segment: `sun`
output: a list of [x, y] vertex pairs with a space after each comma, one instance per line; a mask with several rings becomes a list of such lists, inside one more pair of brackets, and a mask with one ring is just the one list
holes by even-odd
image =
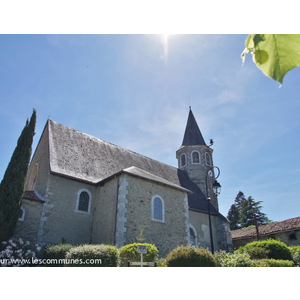
[[168, 47], [169, 49], [168, 44], [170, 43], [168, 43], [170, 35], [171, 34], [162, 34], [161, 37], [161, 42], [163, 46], [164, 52], [164, 59], [167, 60], [168, 58], [168, 51], [169, 53]]
[[171, 34], [162, 34], [162, 43], [168, 44], [166, 43], [168, 43], [168, 39], [170, 35]]

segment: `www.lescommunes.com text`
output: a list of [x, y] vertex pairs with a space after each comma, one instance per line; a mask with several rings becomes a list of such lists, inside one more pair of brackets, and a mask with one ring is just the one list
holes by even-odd
[[98, 264], [96, 265], [102, 264], [102, 263], [101, 259], [84, 259], [86, 260], [80, 259], [37, 259], [39, 258], [23, 259], [6, 258], [4, 259], [0, 259], [0, 265], [4, 266], [7, 265], [7, 266], [14, 265], [55, 265], [59, 264], [60, 265], [70, 265], [74, 264], [78, 265], [91, 264]]

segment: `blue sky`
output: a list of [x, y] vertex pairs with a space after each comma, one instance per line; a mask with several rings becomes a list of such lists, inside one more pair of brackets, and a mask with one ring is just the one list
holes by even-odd
[[36, 134], [33, 146], [34, 150], [48, 118], [170, 165], [177, 166], [175, 152], [181, 145], [190, 104], [205, 140], [214, 139], [214, 164], [222, 170], [219, 179], [223, 190], [219, 198], [220, 211], [225, 217], [239, 190], [263, 204], [263, 211], [273, 222], [300, 216], [299, 189], [300, 163], [298, 157], [300, 145], [299, 137], [300, 121], [299, 114], [300, 68], [290, 71], [283, 80], [283, 86], [279, 88], [279, 84], [266, 76], [254, 65], [250, 53], [242, 67], [241, 55], [247, 35], [240, 34], [171, 35], [166, 38], [160, 34], [98, 35], [9, 35], [0, 35], [0, 150], [0, 181], [3, 176], [21, 131], [33, 108], [37, 110]]

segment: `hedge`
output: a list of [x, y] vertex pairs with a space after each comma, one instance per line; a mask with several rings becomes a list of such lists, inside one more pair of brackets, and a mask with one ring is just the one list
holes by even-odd
[[64, 266], [68, 266], [77, 267], [77, 266], [84, 267], [117, 267], [118, 265], [119, 256], [117, 247], [109, 245], [102, 245], [104, 244], [96, 245], [91, 245], [87, 244], [71, 248], [66, 255], [66, 261]]
[[293, 261], [288, 260], [274, 259], [262, 259], [258, 260], [253, 260], [252, 262], [252, 266], [255, 267], [294, 267], [294, 265]]
[[296, 265], [294, 266], [300, 266], [300, 247], [299, 245], [297, 246], [290, 246], [288, 247], [292, 255], [294, 264]]
[[215, 258], [211, 252], [203, 248], [197, 248], [194, 246], [180, 246], [170, 251], [166, 258], [167, 266], [170, 267], [217, 267], [217, 262]]
[[251, 267], [253, 266], [252, 261], [249, 254], [247, 253], [240, 253], [238, 252], [230, 253], [223, 251], [219, 251], [214, 253], [214, 255], [217, 261], [217, 265], [220, 267]]
[[254, 248], [264, 248], [267, 250], [264, 254], [270, 259], [272, 259], [293, 260], [290, 249], [289, 249], [287, 245], [277, 240], [272, 239], [268, 239], [268, 240], [255, 241], [247, 244], [245, 246], [241, 247], [236, 251], [241, 252], [245, 252], [249, 253], [250, 256], [254, 251], [255, 253]]
[[[76, 245], [68, 244], [59, 244], [55, 245], [49, 244], [50, 245], [46, 245], [43, 249], [43, 258], [46, 259], [51, 259], [51, 265], [44, 265], [47, 266], [55, 267], [59, 267], [63, 266], [63, 261], [65, 258], [66, 254], [71, 248], [76, 247]], [[57, 261], [55, 264], [55, 260]]]

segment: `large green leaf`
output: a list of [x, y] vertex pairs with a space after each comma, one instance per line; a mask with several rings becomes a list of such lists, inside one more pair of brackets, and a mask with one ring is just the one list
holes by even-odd
[[245, 44], [246, 47], [241, 56], [244, 62], [247, 53], [251, 52], [253, 56], [253, 60], [259, 69], [260, 68], [264, 74], [274, 79], [282, 84], [283, 78], [288, 71], [300, 65], [300, 34], [252, 34], [247, 37]]

